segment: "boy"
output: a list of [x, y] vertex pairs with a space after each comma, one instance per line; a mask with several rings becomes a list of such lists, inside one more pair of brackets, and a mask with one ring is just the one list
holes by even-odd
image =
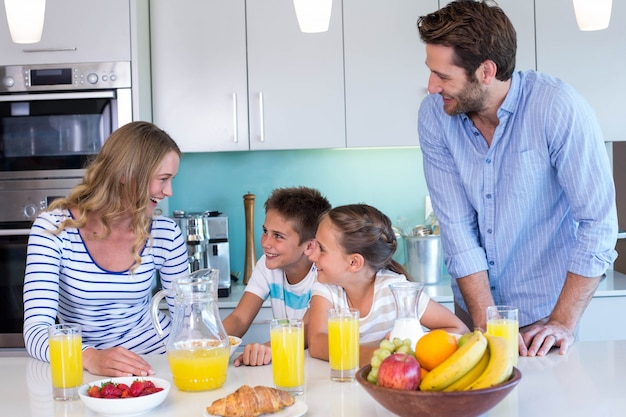
[[[314, 248], [315, 235], [319, 216], [332, 208], [327, 199], [317, 190], [305, 187], [275, 188], [265, 203], [265, 219], [261, 241], [263, 252], [252, 273], [243, 295], [235, 310], [222, 321], [228, 334], [239, 337], [243, 336], [260, 310], [265, 299], [270, 298], [274, 318], [299, 318], [305, 321], [311, 295], [311, 289], [316, 276], [316, 271], [308, 256]], [[271, 358], [270, 343], [260, 344], [249, 344], [245, 346], [244, 353], [235, 359], [234, 366], [243, 364], [253, 366], [270, 364]]]

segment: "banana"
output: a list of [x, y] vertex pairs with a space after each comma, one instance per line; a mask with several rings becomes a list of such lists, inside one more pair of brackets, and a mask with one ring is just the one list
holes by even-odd
[[486, 334], [490, 356], [489, 362], [485, 370], [466, 390], [474, 390], [486, 388], [499, 384], [507, 380], [511, 375], [513, 366], [506, 340], [503, 337], [493, 336]]
[[475, 366], [481, 359], [487, 348], [487, 340], [481, 331], [475, 330], [470, 338], [449, 357], [439, 365], [425, 375], [420, 384], [419, 389], [423, 391], [440, 391], [456, 381]]
[[443, 389], [444, 392], [456, 391], [460, 391], [465, 390], [483, 373], [487, 366], [489, 362], [490, 357], [490, 353], [488, 349], [486, 349], [483, 355], [478, 363], [466, 373], [457, 380], [450, 385]]

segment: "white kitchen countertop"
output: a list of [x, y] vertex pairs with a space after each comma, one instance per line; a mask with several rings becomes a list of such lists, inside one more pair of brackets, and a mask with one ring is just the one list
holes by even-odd
[[[519, 367], [523, 375], [521, 382], [504, 400], [488, 413], [488, 417], [550, 417], [559, 416], [578, 417], [601, 416], [622, 416], [626, 407], [626, 380], [625, 341], [579, 342], [572, 347], [567, 355], [561, 356], [554, 351], [545, 357], [520, 358]], [[0, 357], [0, 367], [3, 381], [0, 387], [0, 415], [7, 416], [52, 417], [71, 417], [96, 416], [84, 407], [80, 400], [68, 403], [52, 401], [49, 364], [27, 357], [16, 357]], [[327, 362], [310, 358], [307, 353], [305, 369], [306, 383], [304, 395], [300, 397], [308, 406], [307, 416], [341, 417], [368, 416], [390, 416], [389, 412], [373, 400], [358, 383], [338, 383], [329, 381], [329, 367]], [[218, 390], [195, 393], [181, 392], [173, 386], [165, 402], [148, 414], [152, 417], [202, 417], [204, 408], [216, 399], [225, 396], [243, 384], [254, 385], [272, 385], [271, 366], [234, 368], [230, 365], [226, 384]], [[146, 356], [156, 370], [157, 376], [172, 381], [165, 355]], [[84, 381], [88, 383], [102, 378], [85, 372]]]

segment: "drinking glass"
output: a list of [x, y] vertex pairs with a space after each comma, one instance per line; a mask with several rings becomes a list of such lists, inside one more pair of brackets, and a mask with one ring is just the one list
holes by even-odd
[[352, 308], [341, 308], [337, 309], [329, 309], [328, 314], [328, 336], [329, 352], [330, 374], [332, 381], [343, 382], [347, 382], [354, 381], [356, 372], [359, 366], [359, 310]]
[[49, 337], [50, 365], [53, 393], [53, 399], [63, 401], [78, 399], [78, 391], [83, 382], [82, 349], [82, 338], [80, 325], [76, 324], [56, 324], [49, 327], [48, 332]]
[[512, 360], [514, 365], [518, 364], [519, 348], [518, 344], [519, 336], [518, 308], [511, 306], [497, 305], [487, 307], [487, 333], [490, 335], [503, 337], [507, 342]]
[[272, 358], [272, 368], [274, 385], [278, 388], [289, 392], [293, 395], [301, 395], [304, 391], [304, 334], [303, 321], [299, 319], [274, 319], [270, 321], [270, 338]]

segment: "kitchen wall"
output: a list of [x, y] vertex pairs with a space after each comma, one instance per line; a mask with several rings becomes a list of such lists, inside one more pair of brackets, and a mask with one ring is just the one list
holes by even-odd
[[[243, 196], [249, 192], [255, 195], [255, 236], [257, 258], [262, 254], [259, 243], [264, 219], [263, 204], [274, 188], [302, 185], [317, 188], [327, 197], [333, 206], [359, 202], [373, 205], [388, 215], [394, 223], [399, 215], [405, 217], [413, 224], [424, 223], [424, 200], [428, 193], [423, 175], [422, 154], [418, 147], [398, 148], [271, 151], [202, 153], [191, 153], [183, 155], [178, 174], [174, 180], [174, 194], [169, 200], [169, 212], [180, 209], [190, 211], [219, 210], [229, 217], [229, 234], [232, 272], [243, 274], [245, 227]], [[396, 258], [402, 262], [403, 256], [400, 250]]]

